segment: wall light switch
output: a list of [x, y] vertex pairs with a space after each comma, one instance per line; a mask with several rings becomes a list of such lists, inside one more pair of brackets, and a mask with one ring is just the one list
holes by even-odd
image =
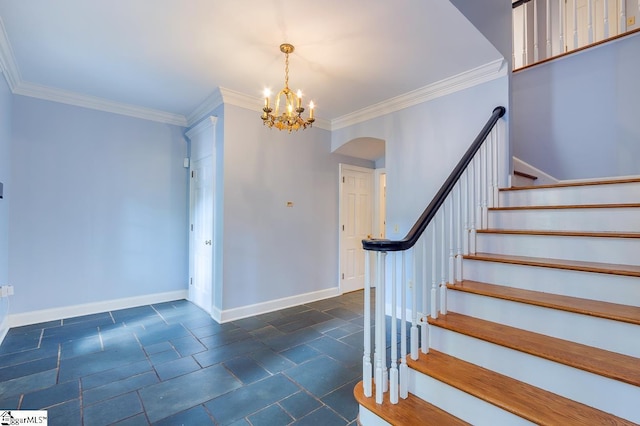
[[294, 205], [295, 204], [291, 201], [287, 201], [286, 206], [287, 207], [293, 207]]
[[631, 16], [627, 18], [627, 26], [631, 26], [635, 25], [635, 16]]

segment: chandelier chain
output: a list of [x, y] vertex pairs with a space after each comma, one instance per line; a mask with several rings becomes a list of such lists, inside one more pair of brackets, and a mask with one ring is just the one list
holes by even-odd
[[289, 77], [289, 55], [287, 52], [285, 55], [285, 88], [288, 89], [289, 89], [288, 85]]

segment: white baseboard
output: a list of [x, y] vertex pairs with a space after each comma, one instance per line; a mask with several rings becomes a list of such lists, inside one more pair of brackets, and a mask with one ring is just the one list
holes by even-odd
[[9, 321], [8, 316], [5, 315], [3, 319], [0, 323], [0, 345], [1, 345], [9, 330]]
[[138, 296], [84, 304], [61, 307], [28, 312], [10, 315], [8, 320], [10, 327], [15, 327], [33, 324], [66, 318], [92, 314], [109, 311], [177, 300], [186, 299], [188, 295], [188, 290], [179, 290], [176, 291]]
[[228, 322], [257, 315], [275, 311], [308, 303], [341, 295], [339, 287], [334, 287], [327, 289], [288, 297], [250, 305], [225, 310], [221, 310], [214, 307], [212, 312], [212, 316], [217, 322], [222, 323]]

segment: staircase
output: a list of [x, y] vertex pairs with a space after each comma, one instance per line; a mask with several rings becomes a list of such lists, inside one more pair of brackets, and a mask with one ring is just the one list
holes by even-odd
[[447, 314], [427, 318], [429, 333], [428, 353], [420, 353], [417, 360], [409, 359], [408, 397], [397, 404], [376, 404], [373, 397], [365, 397], [360, 383], [353, 392], [361, 406], [359, 420], [362, 425], [432, 425], [455, 424], [493, 425], [542, 424], [547, 425], [640, 425], [640, 178], [619, 179], [500, 189], [498, 207], [488, 209], [488, 227], [477, 231], [475, 254], [463, 255], [462, 280], [447, 284]]

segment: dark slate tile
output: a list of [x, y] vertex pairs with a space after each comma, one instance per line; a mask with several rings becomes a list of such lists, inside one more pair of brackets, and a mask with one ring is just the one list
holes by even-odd
[[211, 365], [226, 361], [244, 354], [265, 349], [265, 345], [258, 341], [252, 339], [248, 339], [220, 347], [193, 355], [197, 362], [203, 367], [211, 366]]
[[299, 419], [323, 405], [317, 398], [316, 398], [304, 391], [301, 391], [279, 402], [280, 405], [295, 419]]
[[92, 336], [80, 339], [76, 339], [64, 342], [60, 344], [61, 352], [61, 359], [66, 359], [101, 351], [102, 349], [102, 345], [101, 340], [98, 334]]
[[351, 334], [351, 333], [339, 327], [334, 329], [333, 329], [326, 332], [324, 334], [334, 339], [339, 339], [348, 335]]
[[88, 323], [77, 323], [44, 329], [42, 336], [43, 340], [57, 341], [60, 342], [88, 337], [97, 335], [99, 331], [98, 326], [103, 324], [93, 321]]
[[154, 423], [154, 426], [168, 426], [185, 425], [183, 426], [192, 425], [196, 426], [214, 425], [214, 422], [207, 411], [201, 404], [190, 409], [178, 413], [166, 418], [160, 420]]
[[20, 395], [16, 395], [12, 397], [2, 398], [0, 398], [0, 410], [14, 410], [19, 408], [20, 399]]
[[149, 424], [146, 417], [144, 413], [141, 413], [125, 419], [112, 424], [114, 426], [148, 426]]
[[81, 316], [66, 318], [62, 320], [62, 325], [76, 324], [80, 323], [85, 324], [98, 325], [113, 324], [114, 322], [109, 312], [100, 313], [92, 314]]
[[136, 332], [138, 339], [142, 345], [146, 346], [165, 341], [190, 336], [190, 333], [181, 324], [175, 324], [167, 325], [163, 323], [150, 326], [141, 331]]
[[340, 362], [347, 367], [351, 367], [362, 362], [362, 354], [351, 346], [345, 344], [329, 337], [324, 337], [308, 343], [308, 345], [318, 351], [323, 353]]
[[246, 318], [239, 320], [233, 321], [234, 324], [243, 329], [247, 331], [253, 331], [270, 325], [262, 320], [255, 317]]
[[135, 362], [118, 368], [107, 370], [90, 375], [81, 378], [83, 390], [86, 390], [108, 384], [112, 382], [127, 378], [153, 370], [151, 364], [146, 359], [141, 361]]
[[[338, 340], [360, 351], [364, 350], [364, 331], [359, 331], [341, 338]], [[373, 339], [374, 334], [372, 329], [371, 339]]]
[[274, 404], [248, 417], [248, 418], [252, 426], [262, 426], [285, 425], [289, 424], [293, 420], [292, 417], [276, 404]]
[[172, 361], [179, 359], [180, 355], [173, 349], [169, 351], [161, 352], [149, 355], [149, 358], [153, 365], [155, 366]]
[[148, 317], [158, 317], [158, 314], [151, 306], [147, 305], [148, 306], [143, 306], [125, 309], [113, 311], [112, 310], [111, 314], [116, 323], [121, 322], [126, 322], [127, 320], [143, 318]]
[[244, 340], [252, 338], [252, 335], [248, 331], [241, 329], [237, 328], [230, 331], [216, 334], [208, 337], [200, 338], [200, 340], [207, 348], [212, 349], [217, 347]]
[[76, 399], [78, 399], [80, 395], [80, 385], [78, 380], [74, 380], [65, 383], [59, 384], [40, 390], [24, 394], [21, 406], [21, 409], [27, 409], [34, 410], [45, 409], [51, 406]]
[[[235, 378], [221, 365], [218, 365], [203, 369], [143, 388], [139, 392], [146, 410], [149, 420], [153, 422], [201, 404], [223, 394], [231, 391], [240, 387], [241, 383]], [[198, 392], [186, 392], [185, 389], [194, 389]]]
[[205, 346], [192, 336], [186, 336], [186, 337], [170, 340], [171, 343], [179, 354], [184, 357], [190, 355], [207, 350]]
[[76, 378], [93, 374], [102, 371], [110, 370], [116, 368], [124, 367], [130, 364], [141, 361], [146, 359], [146, 356], [140, 347], [136, 348], [127, 347], [122, 349], [112, 349], [92, 354], [84, 355], [74, 358], [60, 361], [59, 376], [59, 381], [67, 381]]
[[285, 334], [285, 333], [270, 325], [254, 330], [250, 331], [250, 334], [255, 338], [260, 340], [264, 340], [275, 337], [280, 336]]
[[50, 425], [80, 425], [82, 424], [80, 399], [70, 401], [48, 408], [47, 412], [48, 421]]
[[276, 353], [270, 349], [263, 349], [250, 354], [250, 357], [260, 364], [264, 368], [272, 374], [278, 373], [294, 366], [295, 364], [286, 358]]
[[203, 327], [209, 326], [213, 324], [218, 324], [212, 318], [208, 316], [204, 317], [190, 317], [186, 318], [178, 316], [173, 318], [166, 318], [167, 323], [172, 324], [178, 323], [182, 325], [186, 328], [190, 330], [197, 329]]
[[317, 397], [321, 397], [327, 394], [354, 379], [357, 377], [357, 373], [353, 370], [348, 369], [338, 362], [326, 356], [321, 356], [305, 363], [287, 370], [286, 374], [292, 379]]
[[344, 426], [347, 422], [329, 408], [324, 406], [311, 413], [299, 420], [292, 424], [296, 426]]
[[297, 364], [300, 364], [321, 355], [321, 353], [308, 345], [304, 344], [295, 347], [281, 352], [281, 354], [290, 360]]
[[252, 426], [247, 420], [243, 418], [228, 424], [228, 425], [225, 426]]
[[148, 372], [137, 375], [128, 377], [121, 380], [117, 380], [104, 385], [83, 391], [83, 403], [86, 405], [102, 401], [140, 389], [146, 386], [160, 382], [154, 372]]
[[11, 366], [0, 368], [0, 381], [4, 382], [13, 379], [53, 369], [57, 368], [58, 358], [57, 356], [52, 356], [47, 358], [35, 360]]
[[137, 347], [140, 345], [135, 334], [136, 328], [118, 326], [111, 328], [100, 328], [100, 334], [104, 349], [104, 350], [128, 347]]
[[62, 325], [62, 320], [55, 320], [46, 322], [33, 324], [17, 327], [12, 328], [8, 331], [7, 336], [10, 336], [14, 334], [24, 334], [24, 333], [36, 330], [41, 330], [45, 328], [56, 327]]
[[224, 332], [228, 332], [239, 328], [235, 324], [231, 323], [219, 324], [214, 322], [205, 326], [194, 328], [190, 328], [191, 333], [196, 337], [200, 339], [206, 337], [215, 335]]
[[59, 348], [56, 346], [54, 347], [38, 348], [4, 355], [0, 356], [0, 366], [9, 366], [16, 365], [27, 362], [45, 358], [53, 357], [58, 355]]
[[220, 424], [228, 424], [234, 421], [256, 412], [298, 391], [299, 387], [282, 375], [278, 374], [246, 386], [218, 397], [206, 403], [205, 406], [212, 414], [215, 420]]
[[332, 319], [314, 325], [311, 327], [322, 333], [327, 333], [327, 332], [351, 323], [346, 321], [339, 318], [332, 318]]
[[312, 328], [308, 327], [291, 333], [266, 340], [265, 344], [277, 352], [303, 344], [322, 336], [322, 334]]
[[149, 345], [143, 347], [144, 350], [147, 355], [173, 350], [173, 346], [167, 341], [163, 341], [165, 342], [160, 342], [155, 344]]
[[35, 349], [39, 347], [41, 337], [42, 333], [42, 329], [35, 329], [30, 331], [20, 332], [22, 333], [17, 332], [6, 335], [0, 346], [0, 355], [10, 354]]
[[229, 370], [239, 379], [245, 384], [252, 383], [269, 376], [270, 374], [253, 360], [243, 356], [225, 362], [224, 364], [228, 370]]
[[349, 421], [352, 421], [356, 419], [358, 414], [359, 406], [353, 395], [353, 389], [360, 379], [358, 378], [342, 386], [336, 390], [326, 395], [322, 399], [322, 401], [333, 410]]
[[56, 384], [57, 374], [58, 373], [56, 369], [49, 370], [5, 381], [0, 382], [0, 394], [4, 398], [15, 395], [32, 392], [36, 390], [47, 388]]
[[161, 380], [166, 380], [189, 373], [193, 372], [201, 368], [197, 362], [190, 356], [181, 358], [154, 366]]
[[362, 315], [358, 313], [351, 310], [340, 307], [332, 309], [330, 309], [325, 311], [325, 313], [338, 318], [348, 321], [361, 316]]
[[84, 424], [94, 426], [109, 425], [121, 420], [131, 417], [143, 411], [142, 405], [136, 392], [132, 392], [102, 402], [84, 407], [83, 412], [83, 416]]

